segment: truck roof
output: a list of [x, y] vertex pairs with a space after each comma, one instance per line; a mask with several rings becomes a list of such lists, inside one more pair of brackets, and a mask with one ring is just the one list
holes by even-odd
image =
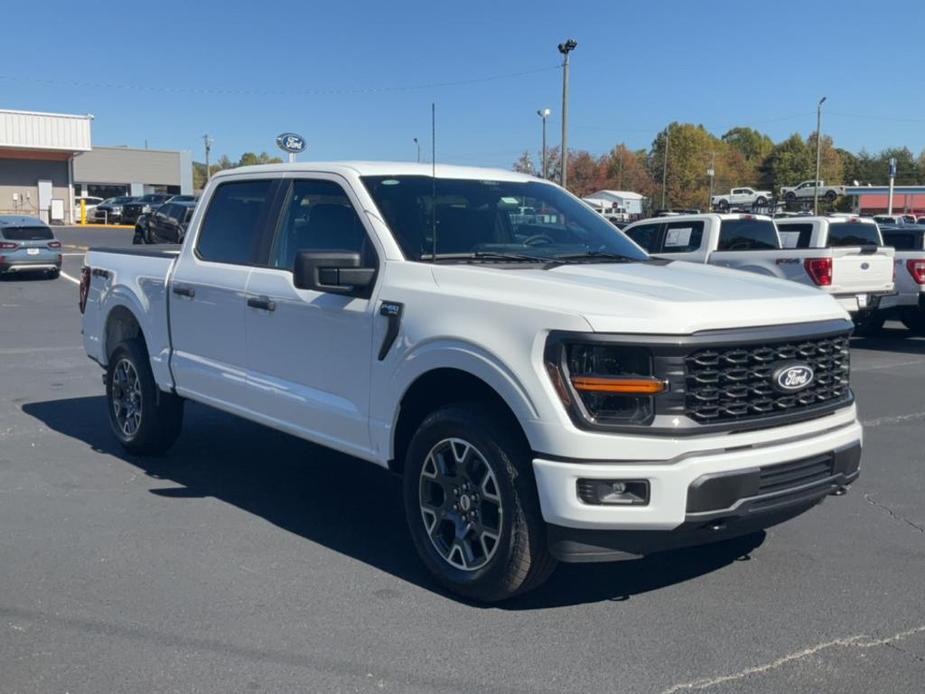
[[263, 173], [304, 173], [308, 172], [366, 176], [432, 176], [435, 172], [437, 178], [456, 179], [489, 180], [511, 182], [548, 182], [534, 176], [503, 169], [437, 164], [435, 168], [430, 164], [407, 162], [373, 161], [341, 161], [337, 162], [301, 162], [248, 166], [225, 170], [215, 174], [214, 178], [234, 177], [240, 175]]
[[820, 215], [816, 216], [808, 215], [809, 216], [787, 217], [775, 219], [776, 222], [787, 223], [826, 222], [830, 224], [839, 223], [854, 222], [872, 224], [876, 224], [875, 220], [869, 217], [863, 217], [858, 215], [844, 216], [826, 216]]
[[649, 222], [670, 223], [701, 220], [707, 218], [715, 218], [721, 221], [727, 220], [750, 219], [773, 221], [771, 217], [766, 215], [746, 213], [700, 213], [696, 214], [684, 214], [668, 216], [647, 218], [632, 223], [635, 225], [641, 222]]

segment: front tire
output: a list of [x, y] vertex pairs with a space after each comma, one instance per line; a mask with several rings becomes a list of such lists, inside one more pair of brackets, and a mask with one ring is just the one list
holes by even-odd
[[412, 439], [405, 462], [403, 486], [406, 515], [414, 545], [428, 570], [439, 583], [454, 593], [476, 601], [491, 602], [503, 600], [536, 587], [548, 577], [557, 564], [547, 550], [545, 525], [540, 511], [529, 448], [504, 425], [508, 419], [483, 403], [462, 403], [443, 407], [427, 416]]
[[106, 395], [110, 424], [114, 434], [124, 448], [131, 453], [146, 455], [162, 454], [170, 448], [179, 435], [182, 426], [183, 400], [175, 395], [161, 391], [154, 381], [147, 352], [143, 343], [137, 339], [129, 339], [117, 345], [110, 357], [107, 369]]

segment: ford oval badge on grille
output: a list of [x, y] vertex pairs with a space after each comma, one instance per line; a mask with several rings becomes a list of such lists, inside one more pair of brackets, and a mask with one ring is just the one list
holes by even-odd
[[812, 383], [814, 378], [814, 372], [809, 366], [801, 364], [789, 364], [781, 367], [774, 371], [772, 378], [774, 387], [781, 392], [795, 392], [803, 389]]

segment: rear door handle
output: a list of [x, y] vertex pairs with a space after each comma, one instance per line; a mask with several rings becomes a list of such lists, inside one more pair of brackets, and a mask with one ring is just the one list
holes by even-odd
[[274, 311], [276, 307], [275, 303], [265, 296], [260, 296], [256, 297], [249, 297], [247, 300], [247, 306], [258, 309], [269, 311]]
[[188, 286], [182, 285], [174, 285], [172, 290], [176, 295], [181, 296], [185, 296], [191, 298], [195, 297], [195, 292], [194, 288]]

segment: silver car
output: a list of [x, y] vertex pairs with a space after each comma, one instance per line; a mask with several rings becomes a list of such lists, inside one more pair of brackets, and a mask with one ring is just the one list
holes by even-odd
[[27, 271], [43, 272], [54, 278], [58, 277], [62, 262], [61, 243], [56, 240], [52, 231], [47, 224], [37, 218], [25, 216], [0, 215], [0, 276]]

